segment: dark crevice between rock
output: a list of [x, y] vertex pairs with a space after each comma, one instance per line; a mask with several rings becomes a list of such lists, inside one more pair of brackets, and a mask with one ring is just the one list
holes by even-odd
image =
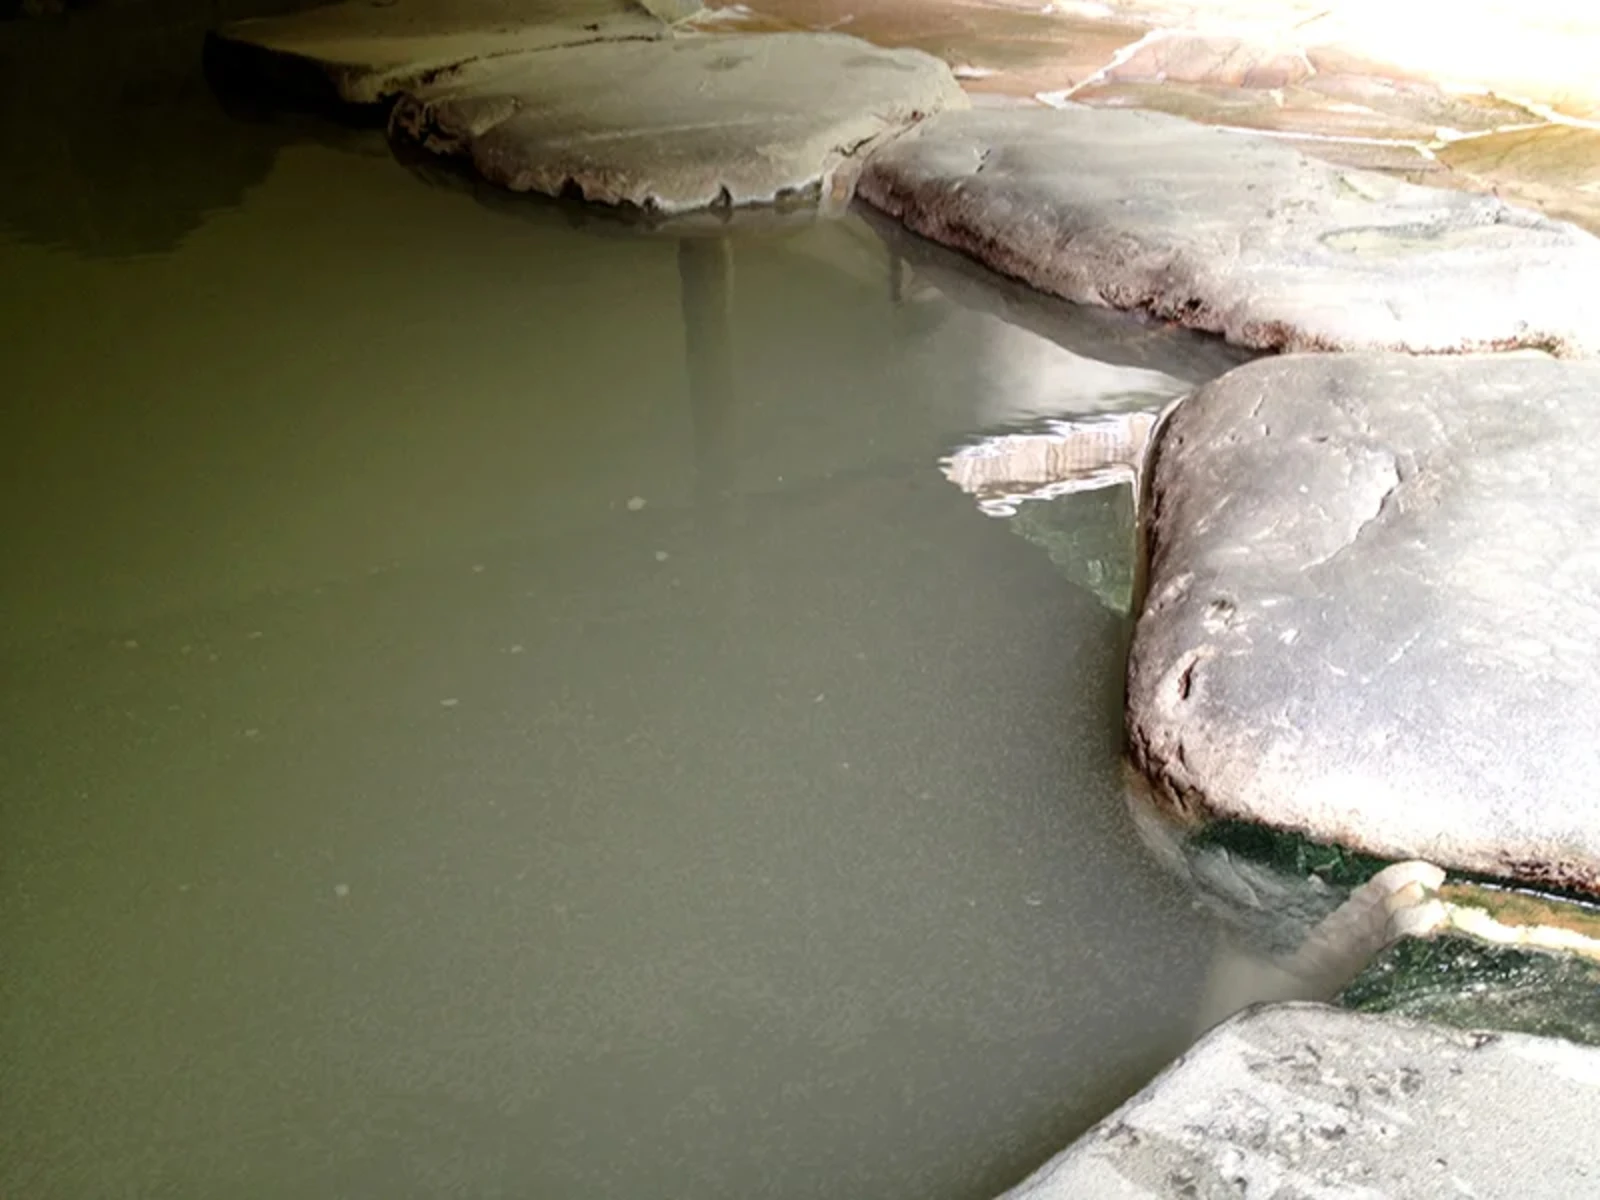
[[1389, 860], [1315, 841], [1301, 834], [1277, 830], [1236, 820], [1226, 819], [1211, 822], [1195, 833], [1192, 844], [1197, 848], [1216, 847], [1296, 877], [1314, 877], [1331, 886], [1342, 888], [1357, 888], [1390, 864]]
[[360, 128], [383, 129], [387, 123], [395, 95], [367, 104], [352, 103], [341, 96], [334, 80], [320, 65], [296, 56], [278, 53], [220, 36], [214, 31], [207, 32], [202, 53], [203, 70], [208, 84], [224, 107], [243, 116], [260, 116], [276, 111], [302, 112]]

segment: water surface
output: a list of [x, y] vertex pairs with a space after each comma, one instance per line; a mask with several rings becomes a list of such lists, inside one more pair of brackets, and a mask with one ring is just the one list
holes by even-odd
[[15, 180], [0, 244], [6, 400], [0, 419], [0, 961], [0, 1193], [22, 1197], [984, 1197], [1013, 1182], [1145, 1080], [1190, 1038], [1214, 931], [1137, 847], [1118, 797], [1117, 762], [1124, 619], [944, 480], [937, 460], [976, 432], [1183, 383], [1158, 364], [1113, 370], [1051, 338], [917, 276], [891, 287], [891, 254], [860, 219], [717, 245], [596, 233], [543, 208], [515, 215], [416, 177], [373, 136], [228, 119], [180, 69], [136, 90], [126, 136], [165, 137], [146, 163], [107, 132], [95, 97], [6, 117]]

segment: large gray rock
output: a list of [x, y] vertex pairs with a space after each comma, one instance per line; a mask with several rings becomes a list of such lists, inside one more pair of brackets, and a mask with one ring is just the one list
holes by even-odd
[[300, 99], [356, 105], [385, 104], [406, 88], [439, 81], [484, 58], [606, 41], [664, 38], [669, 27], [643, 4], [630, 0], [348, 0], [284, 15], [229, 22], [211, 35], [207, 51], [236, 85], [244, 81]]
[[1519, 1034], [1472, 1033], [1304, 1003], [1252, 1009], [1216, 1029], [1147, 1088], [1007, 1196], [1011, 1200], [1227, 1200], [1257, 1196], [1279, 1200], [1414, 1200], [1453, 1197], [1499, 1200], [1568, 1200], [1600, 1191], [1595, 1115], [1600, 1102], [1600, 1050]]
[[589, 201], [673, 213], [712, 206], [756, 204], [844, 191], [859, 151], [892, 130], [945, 108], [966, 105], [966, 98], [945, 63], [915, 50], [883, 50], [844, 35], [773, 34], [687, 37], [656, 43], [603, 43], [549, 54], [508, 57], [483, 63], [463, 81], [419, 89], [398, 101], [391, 131], [439, 153], [466, 156], [485, 178], [512, 189], [553, 195], [574, 191]]
[[1484, 196], [1425, 188], [1311, 159], [1273, 139], [1208, 128], [1163, 114], [1068, 107], [1061, 110], [976, 110], [932, 119], [872, 155], [859, 182], [860, 196], [923, 236], [971, 254], [991, 267], [1072, 301], [1149, 312], [1254, 348], [1297, 350], [1395, 349], [1423, 353], [1534, 346], [1565, 355], [1600, 352], [1600, 241], [1580, 230]]
[[1499, 357], [1289, 356], [1239, 367], [1180, 404], [1157, 436], [1148, 473], [1149, 584], [1131, 654], [1127, 703], [1130, 752], [1168, 810], [1184, 818], [1231, 818], [1293, 832], [1388, 859], [1418, 858], [1450, 868], [1600, 892], [1600, 811], [1592, 787], [1600, 773], [1600, 495], [1600, 363], [1562, 362], [1532, 353]]

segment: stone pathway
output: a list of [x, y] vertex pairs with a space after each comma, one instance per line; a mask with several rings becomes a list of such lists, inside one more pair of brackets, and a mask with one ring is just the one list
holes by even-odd
[[1483, 196], [1426, 188], [1326, 164], [1268, 139], [1228, 135], [1161, 114], [1073, 106], [1055, 111], [946, 113], [924, 121], [868, 159], [859, 184], [859, 196], [927, 238], [969, 253], [999, 271], [1074, 302], [1142, 311], [1261, 350], [1396, 349], [1419, 353], [1535, 346], [1566, 354], [1600, 352], [1600, 301], [1586, 282], [1600, 277], [1600, 241], [1573, 227]]
[[419, 85], [399, 97], [390, 132], [437, 153], [467, 157], [482, 177], [508, 188], [669, 214], [716, 206], [732, 207], [849, 198], [850, 178], [840, 170], [854, 165], [863, 149], [927, 114], [965, 104], [965, 97], [943, 64], [914, 50], [880, 50], [843, 35], [776, 34], [601, 43], [552, 53], [497, 56], [445, 83]]
[[916, 46], [947, 61], [975, 100], [1039, 106], [1076, 102], [1095, 106], [1160, 110], [1222, 128], [1266, 133], [1337, 165], [1380, 170], [1407, 181], [1492, 193], [1600, 233], [1600, 81], [1583, 38], [1600, 36], [1600, 11], [1572, 7], [1564, 25], [1500, 0], [1470, 0], [1450, 13], [1459, 37], [1434, 27], [1425, 8], [1414, 14], [1347, 1], [1261, 3], [1254, 0], [1121, 0], [1024, 4], [1017, 0], [748, 0], [694, 17], [698, 29], [839, 29], [884, 46]]
[[1453, 1030], [1397, 1018], [1355, 1014], [1320, 1005], [1292, 1004], [1248, 1011], [1216, 1029], [1156, 1081], [1007, 1196], [1007, 1200], [1222, 1200], [1225, 1196], [1336, 1197], [1342, 1200], [1455, 1197], [1483, 1200], [1563, 1200], [1596, 1194], [1600, 1171], [1594, 1152], [1594, 1113], [1600, 1102], [1600, 1051], [1555, 1039]]
[[856, 167], [867, 148], [918, 119], [968, 102], [947, 66], [912, 49], [883, 49], [844, 35], [772, 33], [743, 36], [682, 35], [633, 0], [472, 0], [463, 6], [439, 0], [399, 0], [386, 6], [349, 1], [288, 16], [232, 23], [213, 33], [207, 46], [213, 74], [232, 85], [326, 107], [375, 111], [387, 118], [392, 137], [440, 155], [466, 160], [482, 178], [502, 187], [667, 215], [706, 209], [848, 201]]
[[[944, 473], [1053, 556], [1077, 554], [1072, 536], [1017, 509], [1019, 501], [1127, 479], [1140, 491], [1143, 576], [1088, 571], [1102, 602], [1139, 613], [1129, 667], [1130, 811], [1150, 849], [1267, 950], [1254, 979], [1225, 955], [1207, 1021], [1251, 1000], [1333, 994], [1348, 1007], [1600, 1041], [1600, 909], [1506, 890], [1530, 885], [1600, 898], [1600, 811], [1586, 791], [1600, 764], [1600, 556], [1589, 548], [1600, 513], [1600, 241], [1580, 227], [1600, 228], [1600, 86], [1589, 67], [1600, 18], [1521, 21], [1488, 56], [1399, 28], [1392, 6], [1252, 0], [1058, 0], [1038, 8], [992, 0], [766, 0], [699, 13], [614, 0], [347, 3], [216, 31], [207, 51], [219, 75], [289, 98], [386, 119], [395, 144], [464, 163], [490, 185], [658, 215], [833, 210], [856, 195], [878, 210], [897, 298], [931, 279], [945, 293], [1038, 331], [1117, 319], [1133, 391], [948, 456]], [[1120, 1112], [1013, 1193], [1017, 1198], [1275, 1195], [1560, 1197], [1600, 1188], [1591, 1130], [1600, 1059], [1571, 1042], [1456, 1030], [1313, 1004], [1256, 1009], [1224, 1025]], [[725, 309], [726, 242], [684, 240], [685, 278]], [[955, 250], [1016, 280], [974, 282], [949, 264]], [[1462, 28], [1478, 28], [1502, 0], [1465, 0]], [[721, 380], [726, 363], [701, 354], [700, 373]], [[1169, 408], [1174, 390], [1227, 372]], [[1086, 304], [1063, 326], [1043, 309]]]

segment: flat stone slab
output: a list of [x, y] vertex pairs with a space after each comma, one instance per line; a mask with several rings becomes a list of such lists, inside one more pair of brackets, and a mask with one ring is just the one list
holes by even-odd
[[227, 71], [251, 76], [257, 84], [301, 98], [355, 105], [386, 104], [402, 91], [426, 81], [435, 82], [470, 63], [490, 57], [621, 39], [658, 39], [670, 33], [666, 23], [634, 0], [350, 0], [284, 15], [230, 22], [212, 34], [208, 53], [227, 57]]
[[713, 206], [762, 204], [844, 190], [860, 150], [891, 131], [945, 108], [966, 106], [967, 100], [946, 64], [916, 50], [884, 50], [845, 35], [775, 33], [762, 35], [698, 36], [653, 43], [626, 41], [488, 62], [465, 82], [420, 90], [401, 98], [392, 115], [391, 132], [436, 152], [467, 157], [483, 177], [516, 191], [576, 195], [593, 202], [671, 213]]
[[1214, 84], [1132, 81], [1110, 81], [1079, 89], [1072, 96], [1073, 101], [1098, 108], [1155, 110], [1204, 124], [1296, 134], [1395, 141], [1431, 142], [1436, 128], [1330, 97], [1306, 87], [1247, 88]]
[[1130, 752], [1161, 804], [1182, 819], [1239, 819], [1391, 860], [1410, 858], [1504, 878], [1600, 893], [1600, 811], [1591, 786], [1600, 770], [1600, 569], [1600, 364], [1528, 355], [1417, 359], [1394, 355], [1288, 356], [1241, 366], [1182, 402], [1156, 436], [1147, 475], [1148, 587], [1130, 657], [1127, 708]]
[[1163, 114], [1066, 106], [1060, 109], [946, 113], [923, 123], [871, 155], [859, 181], [859, 195], [921, 235], [969, 254], [990, 266], [1068, 300], [1147, 312], [1258, 349], [1452, 352], [1534, 346], [1572, 355], [1600, 352], [1600, 240], [1572, 226], [1481, 196], [1430, 188], [1313, 159], [1273, 139], [1214, 129]]
[[1007, 1196], [1008, 1200], [1220, 1200], [1224, 1197], [1338, 1197], [1342, 1200], [1388, 1200], [1400, 1197], [1475, 1197], [1479, 1200], [1561, 1200], [1594, 1194], [1600, 1182], [1593, 1117], [1600, 1100], [1600, 1050], [1528, 1035], [1467, 1032], [1307, 1003], [1251, 1009], [1214, 1030], [1153, 1083]]

